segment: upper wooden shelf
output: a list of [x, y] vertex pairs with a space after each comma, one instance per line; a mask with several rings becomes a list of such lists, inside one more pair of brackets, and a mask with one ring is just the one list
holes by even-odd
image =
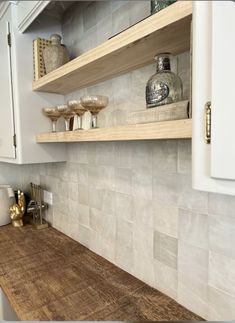
[[184, 120], [178, 120], [159, 122], [145, 124], [127, 125], [119, 126], [111, 128], [101, 128], [86, 130], [74, 131], [62, 132], [50, 133], [46, 133], [40, 134], [36, 136], [36, 141], [39, 143], [72, 142], [106, 141], [125, 141], [142, 140], [165, 139], [177, 139], [192, 138], [192, 119], [186, 119]]
[[59, 68], [51, 72], [33, 83], [33, 90], [47, 92], [65, 94], [72, 92], [80, 88], [86, 87], [106, 80], [143, 66], [152, 63], [155, 55], [162, 52], [169, 52], [175, 55], [190, 49], [190, 28], [192, 12], [192, 1], [177, 1], [177, 2], [149, 17], [93, 49], [85, 53]]

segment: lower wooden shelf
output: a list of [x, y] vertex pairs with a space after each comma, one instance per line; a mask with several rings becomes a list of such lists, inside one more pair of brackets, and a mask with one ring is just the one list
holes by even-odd
[[166, 139], [175, 139], [192, 138], [192, 119], [185, 119], [183, 120], [178, 120], [159, 122], [145, 124], [129, 125], [119, 126], [111, 128], [101, 128], [86, 130], [65, 132], [47, 133], [38, 134], [36, 137], [36, 141], [39, 143], [72, 142], [106, 141], [126, 141], [143, 140]]

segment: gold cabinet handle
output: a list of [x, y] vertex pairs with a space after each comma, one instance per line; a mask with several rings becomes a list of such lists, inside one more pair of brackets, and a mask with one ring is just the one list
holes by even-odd
[[207, 102], [205, 105], [205, 142], [208, 144], [212, 143], [211, 142], [211, 102]]

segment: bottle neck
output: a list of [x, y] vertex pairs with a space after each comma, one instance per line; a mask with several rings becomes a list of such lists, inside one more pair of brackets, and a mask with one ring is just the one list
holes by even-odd
[[53, 39], [52, 41], [51, 39], [51, 44], [54, 45], [61, 45], [61, 41], [57, 39]]
[[51, 44], [54, 45], [60, 45], [61, 43], [61, 36], [57, 34], [53, 34], [52, 36], [51, 34], [50, 41], [51, 39]]
[[170, 71], [171, 71], [170, 61], [169, 57], [165, 56], [158, 56], [156, 60], [157, 64], [156, 69], [157, 72]]

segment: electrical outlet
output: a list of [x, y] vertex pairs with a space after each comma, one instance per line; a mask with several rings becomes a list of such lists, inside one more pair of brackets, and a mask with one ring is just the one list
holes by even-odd
[[53, 196], [52, 192], [48, 192], [50, 191], [43, 190], [43, 201], [48, 204], [51, 205], [53, 205]]

